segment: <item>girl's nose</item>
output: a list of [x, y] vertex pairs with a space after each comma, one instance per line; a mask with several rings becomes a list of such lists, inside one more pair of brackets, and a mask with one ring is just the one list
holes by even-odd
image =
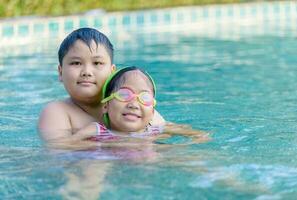
[[128, 102], [127, 106], [129, 107], [127, 108], [134, 109], [139, 109], [139, 103], [137, 99], [138, 98], [134, 98], [134, 99], [129, 102]]

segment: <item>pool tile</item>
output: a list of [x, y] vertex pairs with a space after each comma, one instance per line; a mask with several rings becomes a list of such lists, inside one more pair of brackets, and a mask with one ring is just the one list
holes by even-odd
[[138, 14], [136, 17], [136, 21], [137, 25], [143, 25], [144, 23], [144, 15], [142, 14]]
[[151, 13], [150, 16], [150, 20], [151, 24], [157, 24], [158, 20], [158, 17], [156, 13]]
[[280, 8], [279, 4], [274, 4], [273, 7], [273, 12], [276, 13], [280, 13]]
[[203, 16], [204, 18], [208, 18], [209, 16], [209, 12], [208, 8], [203, 8]]
[[66, 20], [64, 23], [64, 30], [67, 32], [74, 29], [74, 24], [73, 20]]
[[222, 9], [221, 8], [217, 8], [215, 12], [216, 19], [217, 18], [221, 18], [222, 16]]
[[253, 16], [257, 15], [257, 11], [258, 11], [256, 6], [251, 6], [250, 8], [250, 12]]
[[130, 25], [131, 21], [131, 19], [130, 15], [124, 15], [122, 19], [122, 24], [125, 26]]
[[9, 25], [5, 25], [7, 26], [3, 26], [2, 29], [2, 36], [5, 37], [12, 37], [14, 34], [14, 30], [13, 26]]
[[196, 10], [195, 10], [191, 12], [191, 21], [194, 22], [198, 21], [198, 14]]
[[49, 21], [48, 26], [50, 32], [55, 32], [59, 30], [59, 23], [57, 22], [50, 22]]
[[102, 26], [102, 20], [98, 18], [95, 18], [94, 21], [94, 27], [99, 28], [103, 27]]
[[79, 21], [79, 27], [88, 27], [88, 23], [87, 19], [84, 18], [80, 18]]
[[179, 12], [177, 14], [177, 20], [176, 18], [177, 22], [178, 23], [182, 23], [183, 22], [185, 17], [183, 13]]
[[169, 12], [165, 12], [163, 15], [163, 17], [164, 23], [169, 24], [171, 21], [171, 16]]
[[116, 18], [113, 16], [112, 16], [108, 19], [108, 23], [109, 27], [113, 27], [117, 25]]
[[240, 8], [240, 15], [241, 17], [245, 17], [246, 15], [246, 10], [243, 6], [243, 8]]
[[28, 36], [29, 34], [29, 29], [28, 25], [21, 25], [19, 26], [18, 27], [18, 36]]

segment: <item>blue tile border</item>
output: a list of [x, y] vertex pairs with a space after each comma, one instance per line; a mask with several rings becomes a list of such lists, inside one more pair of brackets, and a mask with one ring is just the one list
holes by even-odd
[[[155, 29], [162, 29], [166, 30], [179, 26], [184, 28], [184, 26], [197, 27], [202, 24], [212, 24], [233, 22], [237, 20], [278, 20], [281, 18], [296, 20], [297, 16], [297, 1], [275, 1], [273, 2], [266, 2], [220, 5], [199, 6], [172, 8], [143, 11], [126, 12], [104, 13], [97, 15], [87, 16], [89, 15], [41, 18], [21, 18], [17, 20], [4, 20], [0, 21], [0, 42], [6, 42], [3, 44], [8, 44], [16, 38], [26, 38], [47, 37], [57, 35], [62, 37], [74, 29], [88, 26], [98, 28], [104, 32], [111, 33], [118, 30], [133, 31], [137, 31], [142, 30], [151, 31]], [[294, 21], [290, 24], [297, 26]]]

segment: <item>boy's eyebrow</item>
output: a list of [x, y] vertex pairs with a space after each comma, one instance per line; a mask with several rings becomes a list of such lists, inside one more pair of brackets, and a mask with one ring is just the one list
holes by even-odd
[[92, 57], [94, 58], [104, 58], [104, 56], [98, 55], [96, 56]]
[[[69, 59], [81, 59], [83, 57], [76, 56], [73, 56], [69, 57]], [[99, 55], [97, 56], [93, 56], [93, 58], [104, 58], [104, 57]]]
[[81, 57], [76, 56], [73, 56], [69, 57], [69, 59], [81, 59]]

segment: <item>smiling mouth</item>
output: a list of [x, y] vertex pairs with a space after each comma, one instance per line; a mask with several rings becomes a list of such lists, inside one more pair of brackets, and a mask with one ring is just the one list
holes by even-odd
[[122, 115], [125, 117], [133, 119], [131, 118], [140, 118], [142, 117], [138, 115], [133, 113], [123, 113]]
[[79, 81], [76, 83], [81, 84], [97, 84], [95, 82], [89, 81]]

